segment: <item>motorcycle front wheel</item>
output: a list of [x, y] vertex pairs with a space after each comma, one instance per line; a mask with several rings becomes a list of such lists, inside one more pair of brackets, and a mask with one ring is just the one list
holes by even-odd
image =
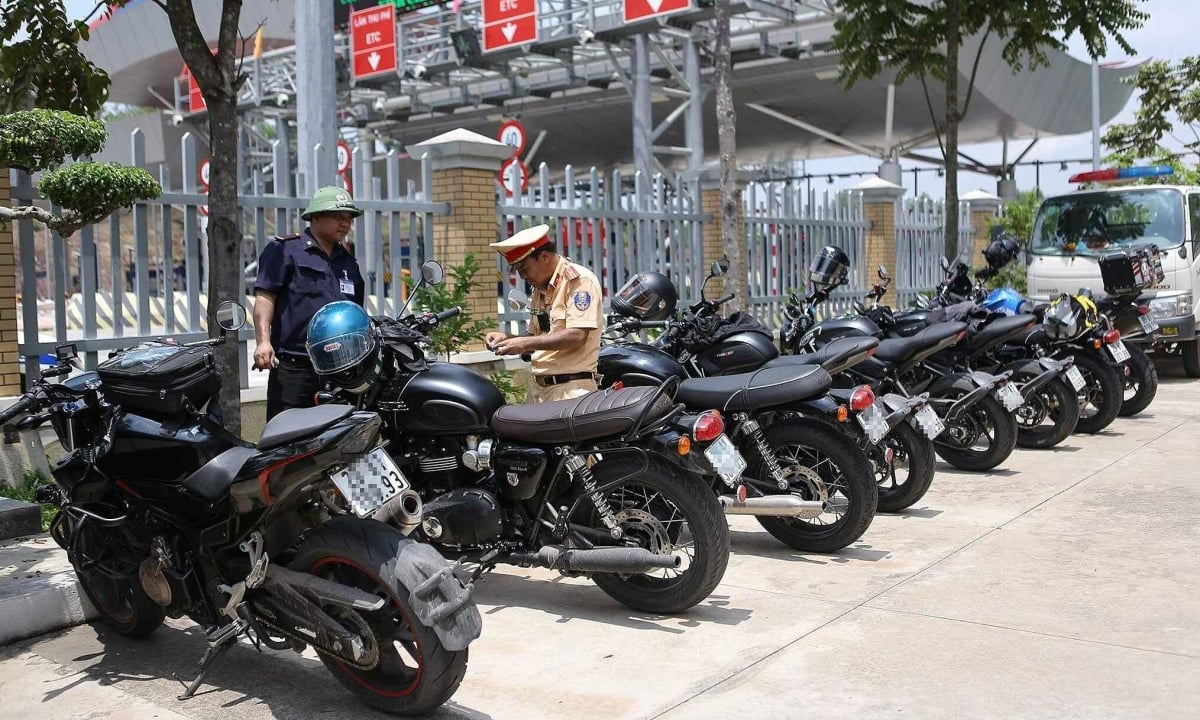
[[[771, 535], [795, 550], [822, 553], [835, 552], [857, 541], [871, 524], [877, 510], [880, 494], [876, 479], [864, 454], [850, 438], [819, 423], [779, 421], [766, 430], [766, 439], [780, 465], [789, 478], [789, 492], [804, 500], [821, 500], [825, 510], [816, 518], [789, 518], [761, 516], [755, 518]], [[755, 458], [749, 474], [757, 480], [760, 491], [775, 486], [776, 482], [756, 448], [742, 447], [746, 458]]]
[[1017, 427], [1013, 415], [1002, 406], [999, 401], [989, 394], [965, 410], [954, 420], [945, 419], [946, 429], [940, 434], [935, 442], [936, 453], [947, 462], [959, 469], [976, 472], [988, 471], [1000, 465], [1011, 455], [1017, 440]]
[[[306, 536], [291, 564], [292, 569], [313, 574], [384, 598], [388, 601], [377, 611], [353, 611], [349, 627], [375, 645], [379, 662], [366, 671], [319, 652], [320, 659], [339, 682], [368, 706], [384, 712], [400, 714], [425, 714], [441, 706], [454, 694], [465, 674], [469, 651], [451, 652], [443, 646], [433, 629], [422, 624], [408, 605], [411, 588], [404, 586], [395, 573], [397, 559], [403, 544], [413, 542], [392, 527], [374, 521], [340, 518], [327, 523]], [[348, 613], [343, 608], [327, 607], [326, 612]]]
[[1153, 401], [1157, 393], [1158, 383], [1157, 371], [1151, 359], [1141, 346], [1134, 344], [1125, 344], [1131, 356], [1128, 362], [1129, 373], [1125, 380], [1125, 390], [1119, 416], [1126, 417], [1137, 415], [1146, 409]]
[[[593, 573], [591, 578], [606, 594], [634, 610], [658, 614], [678, 613], [697, 605], [709, 596], [723, 577], [729, 558], [729, 529], [716, 496], [703, 480], [650, 455], [648, 468], [629, 477], [605, 494], [625, 538], [654, 553], [677, 555], [681, 561], [679, 569], [662, 569], [643, 574]], [[598, 488], [617, 481], [636, 470], [630, 462], [615, 457], [603, 460], [591, 468]], [[596, 528], [605, 528], [593, 509], [589, 526]]]

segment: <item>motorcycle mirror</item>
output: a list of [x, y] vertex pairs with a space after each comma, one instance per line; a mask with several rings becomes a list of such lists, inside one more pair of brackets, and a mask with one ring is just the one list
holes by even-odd
[[519, 289], [512, 289], [508, 295], [508, 305], [511, 311], [520, 311], [526, 308], [529, 303], [529, 298]]
[[234, 301], [224, 301], [218, 307], [216, 313], [216, 320], [218, 325], [223, 331], [230, 332], [239, 330], [246, 324], [247, 318], [247, 311], [241, 304]]
[[444, 273], [440, 264], [433, 260], [429, 260], [422, 264], [421, 269], [422, 278], [426, 284], [435, 286], [441, 284], [444, 279]]
[[950, 263], [948, 259], [943, 255], [940, 259], [941, 268], [945, 271], [949, 271], [950, 267]]
[[886, 266], [881, 264], [878, 268], [878, 277], [881, 279], [887, 279], [887, 271]]
[[721, 277], [728, 273], [729, 263], [727, 259], [723, 259], [713, 262], [710, 270], [710, 274], [715, 277]]

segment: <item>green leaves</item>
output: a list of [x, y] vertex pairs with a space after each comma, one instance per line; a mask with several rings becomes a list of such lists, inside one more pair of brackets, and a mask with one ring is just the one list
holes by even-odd
[[39, 184], [39, 190], [50, 201], [78, 215], [82, 224], [96, 222], [106, 217], [117, 209], [157, 197], [163, 192], [160, 184], [143, 169], [123, 166], [116, 163], [103, 163], [81, 162], [56, 170], [46, 171]]
[[1175, 131], [1177, 124], [1188, 131], [1177, 138], [1190, 152], [1200, 154], [1200, 56], [1192, 56], [1172, 65], [1164, 61], [1156, 61], [1144, 64], [1130, 81], [1138, 89], [1140, 106], [1136, 112], [1134, 122], [1110, 125], [1101, 141], [1113, 153], [1105, 160], [1124, 167], [1145, 161], [1174, 165], [1178, 176], [1170, 182], [1192, 185], [1198, 178], [1195, 163], [1187, 168], [1163, 146], [1163, 140]]
[[[78, 45], [89, 38], [87, 23], [68, 20], [61, 0], [0, 0], [0, 115], [37, 106], [70, 111], [91, 117], [99, 111], [107, 97], [110, 81], [106, 73], [87, 60]], [[20, 40], [15, 39], [22, 30], [26, 36]]]
[[483, 268], [474, 253], [468, 253], [461, 264], [447, 269], [446, 274], [450, 281], [436, 286], [425, 286], [420, 289], [413, 303], [419, 309], [436, 313], [458, 306], [464, 308], [464, 313], [443, 322], [430, 335], [429, 350], [447, 356], [471, 343], [481, 341], [487, 331], [493, 329], [493, 323], [484, 320], [472, 319], [468, 312], [471, 294], [480, 283], [488, 281], [476, 279]]
[[63, 111], [35, 109], [0, 116], [0, 167], [13, 167], [33, 173], [55, 166], [68, 158], [76, 159], [97, 153], [102, 149], [108, 135], [103, 124], [82, 116]]

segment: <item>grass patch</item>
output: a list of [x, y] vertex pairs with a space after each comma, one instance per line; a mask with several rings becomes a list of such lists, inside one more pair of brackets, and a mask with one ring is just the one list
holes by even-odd
[[43, 532], [48, 531], [51, 522], [58, 509], [49, 504], [39, 504], [35, 499], [35, 492], [38, 485], [47, 484], [47, 480], [34, 470], [28, 470], [18, 485], [14, 487], [0, 484], [0, 495], [16, 500], [40, 505], [41, 517], [41, 528]]

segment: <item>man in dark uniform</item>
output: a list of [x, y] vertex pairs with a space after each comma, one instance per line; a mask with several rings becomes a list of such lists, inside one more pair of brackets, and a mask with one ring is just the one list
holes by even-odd
[[265, 247], [259, 259], [253, 315], [257, 346], [254, 357], [255, 369], [269, 370], [266, 419], [270, 419], [285, 409], [313, 406], [320, 382], [308, 358], [305, 345], [308, 323], [317, 310], [332, 302], [348, 299], [363, 305], [365, 285], [356, 260], [343, 245], [354, 219], [363, 214], [345, 189], [330, 186], [318, 189], [301, 217], [310, 224], [302, 234], [276, 238]]

